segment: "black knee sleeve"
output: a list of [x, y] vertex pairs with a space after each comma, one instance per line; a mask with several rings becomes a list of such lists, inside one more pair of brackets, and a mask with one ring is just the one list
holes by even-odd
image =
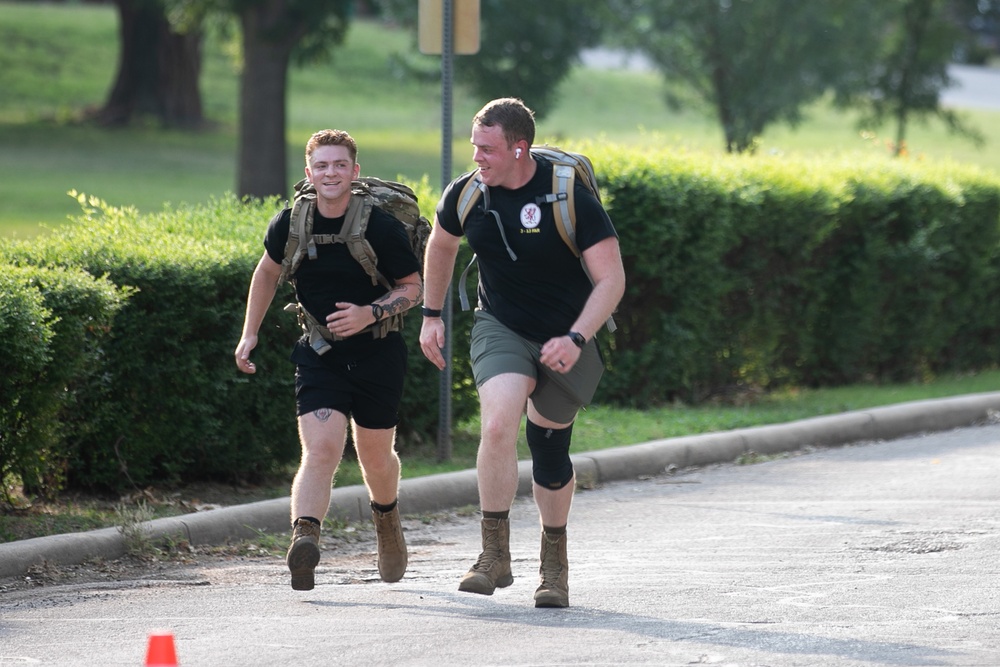
[[549, 429], [541, 427], [528, 420], [526, 426], [526, 438], [532, 457], [533, 480], [544, 488], [555, 490], [563, 488], [572, 481], [574, 469], [569, 454], [572, 431], [572, 425], [563, 429]]

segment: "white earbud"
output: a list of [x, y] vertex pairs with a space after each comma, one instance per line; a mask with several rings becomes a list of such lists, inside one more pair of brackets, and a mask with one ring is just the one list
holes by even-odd
[[520, 156], [522, 152], [522, 149], [520, 148], [516, 148], [515, 151], [515, 159], [519, 159]]

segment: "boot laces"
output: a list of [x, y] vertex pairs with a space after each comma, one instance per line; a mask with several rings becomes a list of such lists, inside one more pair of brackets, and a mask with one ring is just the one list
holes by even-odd
[[378, 538], [380, 538], [386, 548], [398, 549], [399, 545], [399, 533], [396, 529], [395, 523], [392, 518], [390, 513], [384, 513], [376, 511], [377, 518], [376, 525], [376, 531]]
[[488, 571], [501, 556], [501, 551], [498, 538], [495, 533], [490, 533], [487, 537], [482, 551], [472, 569], [476, 571]]
[[320, 527], [308, 521], [302, 521], [295, 524], [293, 532], [293, 541], [303, 538], [314, 538], [318, 540], [320, 536]]
[[554, 546], [546, 550], [541, 564], [542, 584], [547, 586], [558, 582], [562, 574], [562, 565], [558, 551]]

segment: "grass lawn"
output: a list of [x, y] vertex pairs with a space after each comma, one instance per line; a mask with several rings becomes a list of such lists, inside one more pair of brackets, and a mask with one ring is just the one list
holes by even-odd
[[[147, 125], [109, 131], [79, 123], [83, 109], [100, 106], [111, 87], [118, 56], [116, 14], [112, 5], [21, 3], [0, 2], [0, 37], [7, 47], [0, 53], [0, 197], [0, 235], [25, 237], [66, 223], [80, 208], [66, 193], [75, 190], [99, 197], [116, 206], [135, 206], [141, 211], [159, 211], [164, 204], [201, 203], [235, 188], [237, 96], [238, 82], [232, 44], [213, 34], [206, 42], [202, 83], [204, 107], [215, 128], [195, 133], [164, 131]], [[437, 58], [416, 54], [409, 32], [357, 21], [332, 62], [291, 70], [288, 100], [289, 186], [302, 176], [302, 149], [310, 133], [325, 126], [347, 129], [358, 139], [363, 172], [418, 180], [426, 174], [435, 187], [441, 182], [441, 83], [400, 77], [398, 62], [402, 58], [424, 72], [436, 72]], [[641, 147], [654, 144], [712, 153], [722, 151], [722, 135], [714, 118], [705, 110], [670, 111], [663, 103], [663, 82], [657, 73], [579, 68], [560, 86], [559, 105], [538, 124], [539, 141], [601, 140]], [[845, 152], [888, 152], [882, 140], [861, 138], [851, 116], [819, 104], [810, 109], [807, 122], [797, 129], [776, 125], [763, 135], [761, 151], [791, 155], [838, 155]], [[938, 125], [913, 127], [908, 142], [912, 159], [951, 160], [973, 163], [1000, 173], [1000, 112], [969, 111], [967, 115], [988, 137], [983, 149], [948, 134]], [[453, 107], [453, 176], [471, 166], [468, 121], [482, 102], [456, 88]]]

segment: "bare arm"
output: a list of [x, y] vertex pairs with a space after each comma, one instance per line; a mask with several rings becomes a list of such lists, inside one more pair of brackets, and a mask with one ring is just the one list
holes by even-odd
[[[435, 221], [425, 252], [424, 272], [425, 278], [425, 304], [429, 309], [442, 310], [451, 280], [461, 238], [446, 231]], [[445, 369], [446, 362], [441, 351], [446, 343], [444, 321], [439, 317], [424, 317], [420, 335], [420, 344], [425, 357], [440, 369]]]
[[416, 272], [398, 280], [391, 290], [371, 304], [358, 305], [347, 302], [336, 302], [338, 310], [327, 317], [327, 328], [334, 334], [345, 337], [355, 334], [376, 321], [372, 305], [376, 304], [382, 307], [384, 317], [404, 312], [420, 303], [423, 298], [423, 283], [418, 272]]
[[[571, 330], [580, 333], [589, 341], [612, 314], [623, 296], [625, 287], [625, 276], [621, 258], [618, 238], [608, 237], [583, 252], [583, 260], [594, 284], [593, 289], [584, 307], [574, 323]], [[579, 358], [580, 350], [567, 335], [548, 340], [542, 348], [541, 362], [554, 370], [561, 372], [567, 372]]]
[[276, 262], [265, 252], [259, 261], [253, 273], [249, 290], [244, 323], [241, 338], [235, 351], [235, 359], [238, 369], [243, 372], [251, 374], [256, 372], [256, 367], [249, 359], [250, 353], [256, 346], [258, 342], [258, 331], [265, 315], [275, 295], [277, 287], [277, 280], [281, 271], [281, 265]]

